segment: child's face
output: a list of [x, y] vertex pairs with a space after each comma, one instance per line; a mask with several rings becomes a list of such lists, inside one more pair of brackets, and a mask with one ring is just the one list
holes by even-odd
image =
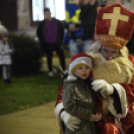
[[5, 37], [1, 40], [6, 41], [8, 40], [8, 37]]
[[51, 15], [50, 11], [46, 11], [44, 14], [44, 19], [49, 20], [51, 20]]
[[89, 66], [85, 65], [86, 64], [82, 64], [80, 65], [75, 69], [74, 74], [80, 78], [84, 80], [88, 78], [90, 71], [90, 70]]

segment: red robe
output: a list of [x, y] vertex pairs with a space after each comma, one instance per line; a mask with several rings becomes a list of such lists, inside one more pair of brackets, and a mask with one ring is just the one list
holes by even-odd
[[[134, 134], [134, 74], [132, 80], [130, 84], [121, 84], [126, 91], [128, 102], [128, 112], [126, 117], [120, 120], [121, 124], [122, 127], [126, 134]], [[97, 130], [99, 134], [121, 134], [118, 126], [116, 122], [115, 123], [115, 119], [114, 116], [109, 113], [109, 114], [104, 116], [102, 120], [96, 123]], [[57, 106], [57, 104], [62, 102], [62, 95], [63, 91], [62, 88], [61, 88], [58, 93], [58, 96], [56, 104]], [[129, 56], [130, 61], [134, 64], [134, 57], [130, 55]]]

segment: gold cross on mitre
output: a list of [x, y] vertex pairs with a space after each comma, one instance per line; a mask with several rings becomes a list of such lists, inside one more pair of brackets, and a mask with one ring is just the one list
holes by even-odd
[[118, 25], [118, 21], [120, 20], [128, 22], [129, 18], [129, 16], [127, 15], [120, 14], [121, 8], [122, 7], [114, 7], [113, 12], [114, 13], [104, 13], [102, 19], [111, 19], [110, 27], [109, 30], [108, 34], [111, 35], [115, 36], [114, 35], [116, 34], [116, 30]]

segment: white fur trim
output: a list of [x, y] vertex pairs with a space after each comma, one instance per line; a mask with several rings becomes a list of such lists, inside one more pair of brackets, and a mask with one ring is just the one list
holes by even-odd
[[101, 46], [99, 41], [95, 41], [94, 43], [89, 49], [86, 53], [89, 54], [92, 52], [94, 53], [98, 53], [99, 52], [100, 54], [99, 50], [100, 52]]
[[123, 129], [121, 125], [120, 119], [116, 118], [115, 117], [115, 121], [119, 127], [121, 134], [126, 134]]
[[56, 116], [57, 117], [62, 109], [63, 109], [63, 103], [62, 102], [58, 104], [57, 104], [54, 110], [54, 112]]
[[58, 104], [57, 105], [54, 110], [54, 112], [56, 116], [57, 121], [60, 131], [63, 131], [63, 123], [61, 119], [59, 114], [60, 112], [63, 108], [63, 103], [62, 102]]
[[67, 77], [67, 80], [76, 80], [77, 78], [77, 77], [70, 75]]
[[69, 67], [69, 71], [73, 71], [72, 70], [74, 67], [75, 66], [80, 63], [82, 63], [88, 65], [91, 69], [92, 67], [92, 59], [91, 59], [88, 57], [80, 57], [76, 59], [70, 63]]
[[117, 83], [113, 83], [115, 84], [112, 84], [115, 88], [118, 93], [120, 99], [122, 111], [122, 114], [117, 114], [116, 109], [115, 109], [113, 104], [114, 102], [113, 98], [111, 97], [109, 97], [109, 104], [108, 108], [111, 113], [116, 117], [118, 118], [122, 118], [126, 117], [128, 110], [128, 103], [125, 89], [119, 84]]

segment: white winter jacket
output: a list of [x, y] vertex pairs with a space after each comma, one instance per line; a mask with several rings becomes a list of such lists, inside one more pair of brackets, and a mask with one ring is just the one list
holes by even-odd
[[[12, 52], [13, 54], [14, 49], [11, 43], [10, 45], [9, 42], [6, 42], [5, 46], [4, 44], [1, 40], [0, 42], [0, 65], [5, 64], [10, 65], [11, 63], [11, 54]], [[11, 52], [11, 53], [10, 53], [10, 52]]]

